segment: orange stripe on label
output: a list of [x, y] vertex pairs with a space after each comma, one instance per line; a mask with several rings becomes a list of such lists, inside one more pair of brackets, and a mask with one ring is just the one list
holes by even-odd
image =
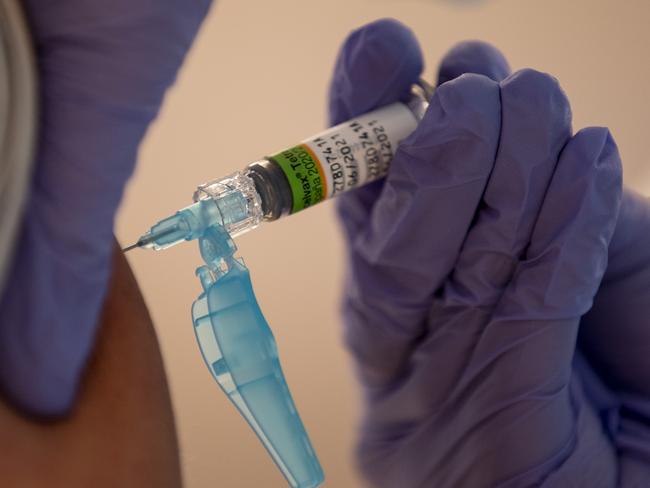
[[319, 174], [321, 178], [323, 191], [322, 200], [324, 200], [328, 197], [327, 184], [327, 180], [324, 173], [323, 166], [321, 161], [307, 144], [301, 144], [301, 147], [305, 149], [316, 163], [317, 163]]

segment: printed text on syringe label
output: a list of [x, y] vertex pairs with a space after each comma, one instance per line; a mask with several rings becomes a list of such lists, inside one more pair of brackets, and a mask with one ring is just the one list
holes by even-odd
[[334, 127], [272, 157], [282, 168], [290, 184], [293, 198], [292, 212], [295, 212], [385, 175], [399, 142], [411, 133], [417, 125], [416, 119], [408, 108], [399, 102]]
[[399, 142], [407, 136], [415, 129], [417, 122], [410, 110], [400, 102], [391, 105], [356, 118], [327, 130], [315, 137], [303, 142], [319, 160], [325, 177], [326, 199], [335, 196], [342, 192], [362, 185], [385, 175]]

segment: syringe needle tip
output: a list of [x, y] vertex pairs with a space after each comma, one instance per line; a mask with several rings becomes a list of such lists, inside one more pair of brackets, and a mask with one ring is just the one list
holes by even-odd
[[137, 242], [129, 246], [122, 249], [123, 252], [125, 253], [140, 246], [140, 241]]

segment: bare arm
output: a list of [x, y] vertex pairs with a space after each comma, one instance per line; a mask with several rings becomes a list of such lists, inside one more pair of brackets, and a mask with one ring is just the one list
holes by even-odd
[[76, 407], [68, 417], [58, 421], [44, 422], [28, 418], [14, 410], [4, 402], [0, 402], [0, 430], [3, 441], [0, 445], [0, 476], [4, 485], [17, 488], [30, 487], [70, 488], [159, 487], [181, 487], [181, 477], [178, 448], [171, 402], [163, 364], [154, 328], [133, 274], [120, 250], [114, 252], [112, 277], [93, 356], [87, 368]]

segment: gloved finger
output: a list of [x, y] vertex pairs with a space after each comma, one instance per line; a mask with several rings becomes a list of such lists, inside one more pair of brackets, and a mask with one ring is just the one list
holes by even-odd
[[499, 303], [500, 312], [509, 317], [517, 317], [525, 310], [525, 316], [532, 320], [552, 320], [583, 316], [590, 308], [606, 269], [608, 250], [619, 212], [622, 192], [622, 167], [618, 149], [609, 131], [601, 127], [589, 127], [575, 135], [563, 151], [534, 230], [525, 258]]
[[[511, 452], [524, 439], [536, 439], [517, 450], [509, 463], [496, 463], [509, 472], [499, 473], [500, 480], [517, 473], [548, 470], [549, 463], [559, 463], [574, 441], [576, 411], [569, 390], [576, 338], [580, 318], [590, 307], [606, 268], [608, 247], [615, 225], [621, 198], [622, 180], [620, 158], [607, 129], [589, 128], [578, 133], [567, 145], [562, 154], [534, 228], [528, 249], [487, 324], [482, 329], [462, 377], [454, 387], [454, 405], [469, 405], [463, 415], [476, 414], [466, 431], [478, 439], [498, 435], [498, 447], [490, 446], [491, 456], [496, 461], [501, 452]], [[476, 445], [466, 438], [467, 445]], [[526, 419], [518, 422], [506, 419]]]
[[[398, 21], [391, 19], [382, 19], [363, 26], [350, 34], [344, 43], [339, 53], [329, 91], [329, 119], [331, 125], [338, 124], [376, 108], [407, 98], [410, 92], [411, 87], [419, 78], [423, 69], [423, 60], [420, 46], [412, 31]], [[337, 200], [338, 209], [345, 229], [349, 232], [354, 232], [361, 224], [367, 220], [370, 209], [376, 200], [384, 180], [381, 180], [342, 195]]]
[[593, 463], [612, 463], [609, 444], [598, 426], [600, 422], [575, 386], [572, 364], [579, 318], [588, 309], [606, 266], [608, 245], [616, 220], [621, 188], [620, 160], [606, 129], [588, 129], [577, 134], [564, 148], [534, 228], [529, 249], [495, 309], [450, 305], [441, 297], [434, 298], [430, 319], [441, 324], [434, 334], [430, 332], [410, 357], [409, 374], [385, 393], [374, 398], [365, 420], [360, 451], [361, 466], [378, 486], [393, 486], [406, 477], [418, 486], [537, 486], [551, 474], [555, 481], [585, 479], [581, 469], [588, 471], [590, 480], [612, 472]]
[[[494, 315], [499, 324], [487, 327], [481, 339], [481, 348], [508, 354], [510, 349], [529, 352], [519, 357], [526, 358], [526, 368], [520, 371], [521, 375], [539, 379], [564, 379], [572, 358], [577, 330], [577, 321], [570, 327], [557, 327], [558, 323], [571, 319], [578, 319], [589, 310], [606, 269], [608, 248], [614, 229], [621, 201], [622, 185], [622, 170], [617, 148], [607, 128], [588, 128], [581, 131], [569, 142], [563, 152], [538, 218], [524, 259], [520, 264], [496, 308]], [[531, 325], [518, 327], [524, 321], [528, 321]]]
[[423, 70], [423, 58], [420, 46], [413, 32], [403, 24], [393, 19], [381, 19], [368, 24], [352, 32], [345, 41], [339, 52], [329, 90], [329, 119], [332, 126], [378, 107], [400, 100], [406, 100], [412, 84], [417, 81]]
[[32, 413], [50, 415], [65, 412], [71, 406], [82, 370], [93, 344], [96, 326], [108, 282], [112, 244], [113, 220], [124, 186], [134, 167], [139, 144], [150, 122], [156, 115], [166, 90], [175, 78], [177, 70], [210, 4], [208, 0], [189, 2], [167, 0], [160, 2], [121, 0], [109, 3], [74, 1], [54, 3], [40, 0], [28, 0], [25, 4], [38, 51], [41, 98], [40, 140], [33, 183], [10, 277], [11, 283], [0, 301], [0, 386], [15, 403]]
[[445, 287], [444, 297], [448, 302], [470, 306], [491, 306], [497, 301], [530, 239], [531, 233], [561, 151], [571, 136], [571, 113], [568, 100], [557, 81], [549, 75], [531, 70], [524, 70], [516, 73], [501, 83], [502, 126], [499, 147], [493, 170], [481, 203], [481, 208], [463, 246], [452, 275]]
[[647, 321], [650, 316], [650, 302], [647, 297], [650, 284], [650, 199], [626, 189], [623, 193], [622, 202], [613, 238], [610, 244], [607, 270], [591, 310], [582, 320], [579, 338], [579, 345], [602, 379], [617, 392], [650, 397], [650, 328]]
[[[446, 280], [441, 294], [431, 301], [428, 335], [411, 355], [410, 377], [403, 383], [402, 393], [393, 395], [387, 408], [394, 408], [395, 402], [409, 403], [409, 409], [402, 409], [406, 418], [417, 423], [446, 401], [462, 373], [468, 358], [472, 357], [476, 337], [480, 335], [485, 319], [507, 285], [531, 237], [532, 231], [561, 152], [571, 134], [569, 102], [555, 79], [530, 69], [514, 74], [502, 83], [500, 90], [502, 119], [499, 145], [494, 165], [485, 189], [480, 206], [462, 246], [453, 270]], [[430, 371], [446, 371], [432, 379]]]
[[439, 66], [437, 80], [439, 85], [456, 78], [464, 74], [469, 73], [481, 74], [497, 82], [501, 81], [510, 75], [511, 71], [510, 67], [506, 59], [500, 51], [490, 44], [482, 41], [472, 40], [460, 42], [449, 50], [443, 58]]
[[424, 322], [433, 294], [451, 270], [476, 210], [492, 167], [499, 138], [501, 113], [498, 84], [481, 75], [464, 75], [438, 88], [422, 121], [414, 133], [401, 144], [396, 153], [381, 194], [360, 230], [350, 241], [350, 277], [344, 304], [346, 342], [357, 359], [366, 386], [382, 386], [393, 380], [400, 373], [411, 348], [423, 330]]

